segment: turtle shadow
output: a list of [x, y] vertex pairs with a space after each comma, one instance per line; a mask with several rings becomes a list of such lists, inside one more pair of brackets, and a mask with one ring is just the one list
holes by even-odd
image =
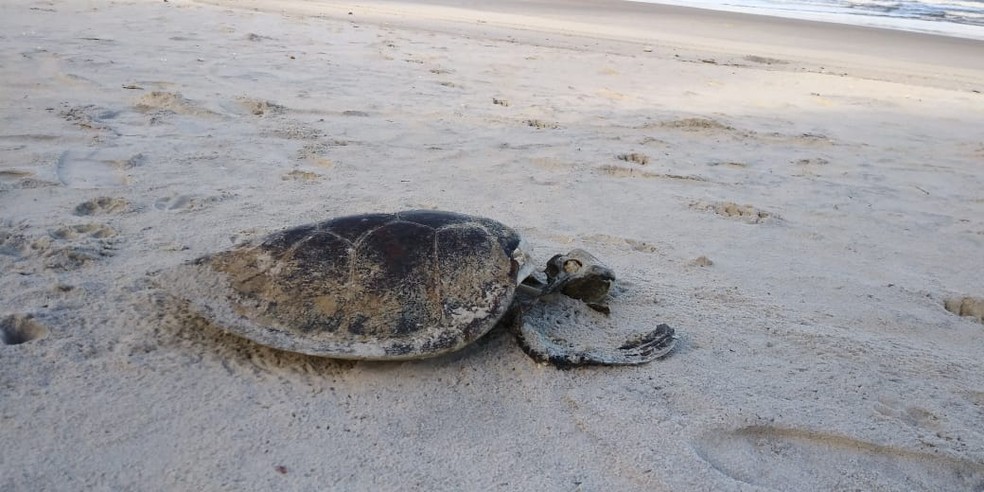
[[894, 490], [963, 490], [984, 491], [984, 464], [937, 454], [922, 453], [898, 447], [877, 444], [835, 434], [802, 429], [771, 426], [750, 426], [735, 430], [715, 431], [704, 434], [694, 444], [695, 453], [714, 469], [735, 480], [751, 485], [784, 489], [793, 484], [808, 484], [819, 489]]

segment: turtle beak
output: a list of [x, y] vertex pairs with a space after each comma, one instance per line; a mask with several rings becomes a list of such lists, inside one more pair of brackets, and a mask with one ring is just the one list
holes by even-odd
[[531, 275], [537, 269], [532, 261], [532, 257], [530, 256], [531, 248], [525, 240], [521, 239], [519, 244], [513, 252], [511, 256], [512, 262], [512, 269], [515, 274], [515, 282], [518, 284]]

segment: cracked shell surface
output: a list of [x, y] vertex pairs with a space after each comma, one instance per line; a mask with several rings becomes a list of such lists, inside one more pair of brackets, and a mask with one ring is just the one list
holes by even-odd
[[161, 280], [168, 290], [222, 329], [273, 348], [319, 356], [356, 359], [411, 359], [429, 357], [460, 349], [488, 332], [509, 308], [517, 285], [518, 265], [513, 264], [513, 253], [519, 248], [520, 238], [511, 228], [490, 219], [437, 211], [409, 211], [390, 214], [372, 214], [342, 217], [292, 228], [269, 235], [260, 242], [209, 255], [163, 273]]

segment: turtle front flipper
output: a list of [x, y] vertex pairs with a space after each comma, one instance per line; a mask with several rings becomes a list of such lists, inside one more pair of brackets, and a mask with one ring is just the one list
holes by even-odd
[[609, 292], [615, 281], [614, 272], [591, 254], [583, 250], [575, 249], [564, 255], [556, 255], [548, 261], [545, 271], [546, 281], [532, 275], [523, 281], [517, 289], [518, 300], [514, 308], [512, 325], [521, 347], [533, 358], [563, 368], [584, 365], [638, 365], [648, 363], [669, 353], [676, 344], [674, 330], [667, 325], [659, 323], [653, 331], [630, 334], [625, 333], [624, 327], [610, 317]]
[[552, 337], [532, 324], [520, 322], [517, 331], [517, 337], [522, 348], [531, 357], [539, 361], [549, 363], [561, 369], [585, 365], [641, 365], [667, 355], [675, 346], [676, 340], [673, 329], [665, 324], [660, 324], [651, 332], [633, 336], [617, 347], [580, 346], [568, 340]]

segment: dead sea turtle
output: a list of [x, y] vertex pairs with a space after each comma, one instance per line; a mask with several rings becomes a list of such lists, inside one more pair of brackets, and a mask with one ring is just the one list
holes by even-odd
[[184, 264], [167, 275], [170, 290], [187, 301], [192, 308], [224, 330], [277, 349], [333, 358], [382, 360], [419, 359], [455, 351], [477, 340], [504, 318], [510, 318], [523, 348], [534, 358], [564, 366], [588, 364], [616, 365], [645, 363], [668, 353], [675, 346], [674, 329], [662, 324], [618, 346], [602, 349], [561, 342], [521, 320], [522, 313], [547, 295], [566, 295], [607, 313], [606, 297], [615, 278], [613, 272], [581, 249], [551, 259], [542, 275], [536, 273], [516, 231], [494, 220], [448, 212], [419, 210], [385, 214], [352, 215], [273, 233], [257, 243], [243, 245]]

